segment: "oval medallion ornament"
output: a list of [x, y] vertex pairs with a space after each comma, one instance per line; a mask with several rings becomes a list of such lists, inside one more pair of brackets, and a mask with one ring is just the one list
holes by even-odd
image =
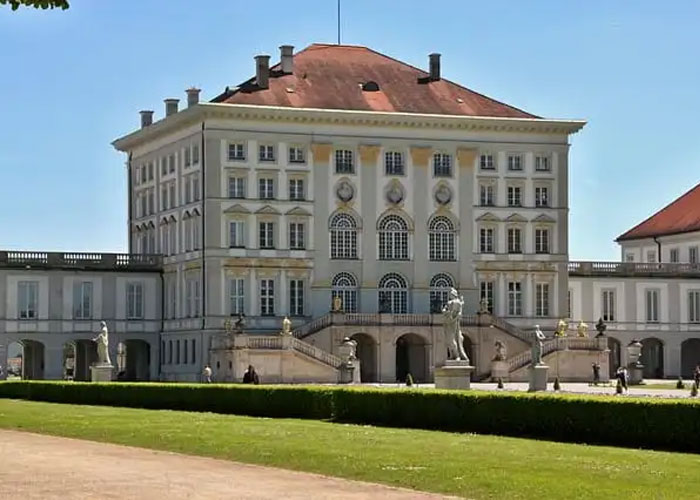
[[350, 202], [354, 197], [354, 188], [350, 182], [345, 180], [340, 182], [336, 190], [336, 194], [339, 199], [344, 202]]
[[404, 200], [404, 194], [403, 189], [400, 184], [393, 184], [388, 188], [386, 195], [388, 202], [394, 204], [398, 204]]
[[442, 185], [438, 187], [435, 193], [435, 199], [438, 204], [442, 205], [446, 205], [450, 202], [452, 198], [452, 194], [450, 189], [447, 185]]

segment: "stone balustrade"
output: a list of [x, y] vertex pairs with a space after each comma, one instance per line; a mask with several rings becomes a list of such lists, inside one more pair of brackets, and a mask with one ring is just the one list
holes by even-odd
[[0, 268], [15, 268], [66, 269], [79, 269], [113, 271], [132, 270], [159, 271], [162, 267], [162, 255], [125, 254], [113, 253], [89, 253], [17, 251], [5, 250], [0, 252]]
[[624, 262], [600, 262], [577, 261], [568, 263], [568, 272], [570, 276], [599, 276], [624, 277], [667, 276], [665, 277], [686, 276], [692, 276], [696, 277], [700, 276], [700, 264], [680, 263], [646, 263]]

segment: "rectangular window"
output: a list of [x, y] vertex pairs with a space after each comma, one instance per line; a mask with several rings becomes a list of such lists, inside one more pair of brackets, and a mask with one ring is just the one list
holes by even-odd
[[186, 293], [186, 317], [198, 317], [200, 314], [200, 282], [199, 278], [190, 278], [185, 281]]
[[167, 210], [168, 208], [168, 191], [167, 186], [163, 185], [161, 189], [161, 211]]
[[264, 145], [262, 143], [259, 147], [259, 161], [267, 162], [271, 162], [275, 161], [275, 149], [273, 145]]
[[288, 152], [289, 150], [289, 163], [305, 163], [305, 152], [303, 148], [298, 146], [290, 146]]
[[521, 207], [522, 205], [521, 188], [518, 186], [508, 186], [507, 190], [508, 198], [508, 207]]
[[670, 262], [673, 263], [678, 263], [679, 261], [679, 252], [678, 248], [674, 248], [670, 249]]
[[300, 201], [305, 199], [304, 184], [303, 179], [289, 179], [289, 199], [291, 200]]
[[602, 317], [603, 321], [608, 322], [616, 322], [616, 297], [615, 290], [602, 290]]
[[148, 167], [148, 180], [151, 181], [154, 179], [154, 164], [153, 162], [149, 162]]
[[433, 169], [435, 177], [452, 177], [452, 159], [451, 155], [444, 153], [435, 153], [433, 156]]
[[274, 280], [270, 279], [262, 279], [260, 282], [260, 311], [262, 316], [274, 316], [275, 312], [274, 307]]
[[550, 253], [549, 242], [549, 229], [535, 229], [535, 249], [536, 253], [541, 254], [546, 254]]
[[508, 316], [522, 316], [522, 297], [521, 282], [508, 282]]
[[494, 307], [494, 282], [490, 281], [480, 281], [480, 301], [486, 301], [486, 306], [489, 313], [493, 315]]
[[245, 225], [244, 221], [231, 221], [229, 224], [229, 248], [245, 248]]
[[700, 291], [696, 290], [692, 290], [688, 292], [688, 321], [691, 323], [700, 323]]
[[230, 143], [228, 146], [228, 161], [240, 161], [245, 160], [245, 149], [243, 143]]
[[83, 320], [92, 318], [92, 291], [93, 289], [92, 282], [80, 282], [74, 284], [73, 297], [73, 318]]
[[170, 340], [168, 342], [168, 364], [172, 364], [173, 360], [173, 342], [174, 341]]
[[290, 313], [291, 316], [304, 316], [304, 284], [303, 280], [294, 279], [289, 281]]
[[180, 364], [181, 360], [180, 358], [181, 356], [181, 344], [179, 339], [177, 339], [175, 344], [176, 362], [176, 364]]
[[190, 178], [189, 176], [184, 178], [183, 189], [184, 204], [188, 204], [192, 201], [191, 197], [190, 184]]
[[649, 251], [647, 251], [647, 262], [650, 263], [655, 263], [656, 261], [656, 252], [653, 250]]
[[168, 158], [168, 172], [171, 174], [175, 172], [175, 167], [176, 169], [175, 162], [175, 154], [171, 154]]
[[551, 171], [550, 162], [550, 158], [545, 155], [535, 155], [535, 171]]
[[401, 152], [391, 151], [385, 153], [385, 175], [404, 175], [404, 166], [403, 155]]
[[200, 239], [200, 222], [201, 218], [198, 217], [191, 219], [192, 236], [193, 246], [193, 250], [197, 250], [201, 248]]
[[175, 318], [177, 314], [177, 304], [176, 287], [177, 283], [174, 277], [168, 282], [168, 290], [169, 294], [168, 296], [168, 300], [169, 318]]
[[38, 319], [38, 289], [39, 283], [34, 281], [22, 281], [18, 283], [18, 315], [19, 319]]
[[195, 364], [196, 362], [196, 342], [195, 338], [190, 340], [191, 348], [191, 364]]
[[160, 164], [161, 176], [163, 176], [167, 175], [168, 172], [167, 167], [167, 158], [165, 157], [161, 157], [160, 160]]
[[270, 178], [260, 178], [259, 181], [259, 199], [274, 199], [274, 179]]
[[144, 306], [143, 283], [127, 283], [127, 319], [144, 319]]
[[259, 222], [259, 248], [264, 249], [274, 249], [274, 222]]
[[146, 165], [142, 165], [140, 169], [140, 173], [141, 173], [140, 177], [141, 183], [145, 183], [147, 179], [147, 167]]
[[354, 169], [353, 152], [349, 150], [335, 150], [335, 168], [336, 174], [354, 174]]
[[522, 156], [518, 154], [512, 154], [507, 156], [507, 160], [508, 166], [508, 170], [513, 171], [522, 171], [523, 167]]
[[169, 247], [171, 254], [177, 254], [177, 225], [174, 221], [170, 226], [169, 233], [170, 242]]
[[195, 174], [195, 175], [192, 176], [192, 195], [193, 201], [197, 201], [201, 198], [200, 193], [199, 176]]
[[193, 144], [192, 147], [192, 164], [196, 166], [199, 162], [199, 145], [197, 144]]
[[189, 168], [192, 164], [191, 148], [192, 147], [188, 146], [184, 148], [184, 168]]
[[148, 194], [148, 214], [154, 214], [155, 212], [155, 194], [153, 189], [149, 189]]
[[495, 167], [494, 158], [492, 154], [481, 154], [480, 157], [480, 169], [483, 170], [495, 170]]
[[697, 264], [698, 262], [698, 248], [697, 246], [695, 247], [691, 247], [687, 250], [689, 250], [689, 263], [693, 264]]
[[301, 250], [305, 249], [305, 228], [303, 223], [297, 223], [293, 222], [289, 224], [289, 249]]
[[494, 186], [490, 184], [480, 184], [480, 206], [494, 206]]
[[535, 187], [535, 207], [549, 207], [549, 203], [548, 188], [546, 187]]
[[545, 283], [536, 283], [536, 310], [535, 314], [539, 317], [544, 317], [549, 316], [549, 284]]
[[169, 208], [175, 208], [176, 204], [177, 204], [176, 197], [176, 187], [175, 182], [171, 182], [169, 185], [169, 194], [168, 198], [169, 204]]
[[522, 253], [521, 236], [521, 230], [518, 228], [508, 228], [508, 253], [515, 254]]
[[480, 228], [480, 253], [493, 253], [494, 249], [493, 240], [494, 232], [493, 228]]
[[241, 278], [234, 278], [229, 280], [229, 313], [232, 315], [245, 314], [245, 280]]
[[246, 196], [245, 181], [245, 177], [229, 177], [228, 184], [228, 194], [229, 198], [240, 199], [244, 199]]
[[659, 323], [659, 290], [646, 290], [646, 323]]

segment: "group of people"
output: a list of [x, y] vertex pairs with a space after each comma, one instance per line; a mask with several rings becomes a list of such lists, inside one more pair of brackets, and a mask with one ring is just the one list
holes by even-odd
[[[259, 376], [252, 365], [249, 365], [245, 373], [244, 374], [242, 382], [245, 384], [251, 384], [258, 385], [260, 382]], [[212, 370], [209, 365], [205, 365], [202, 373], [203, 381], [206, 383], [212, 383]]]

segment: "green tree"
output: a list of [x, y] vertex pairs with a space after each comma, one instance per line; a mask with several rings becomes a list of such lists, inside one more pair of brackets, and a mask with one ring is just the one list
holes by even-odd
[[68, 0], [0, 0], [0, 6], [9, 5], [12, 10], [17, 10], [20, 6], [36, 8], [37, 9], [51, 9], [58, 8], [65, 10], [69, 8], [69, 4]]

